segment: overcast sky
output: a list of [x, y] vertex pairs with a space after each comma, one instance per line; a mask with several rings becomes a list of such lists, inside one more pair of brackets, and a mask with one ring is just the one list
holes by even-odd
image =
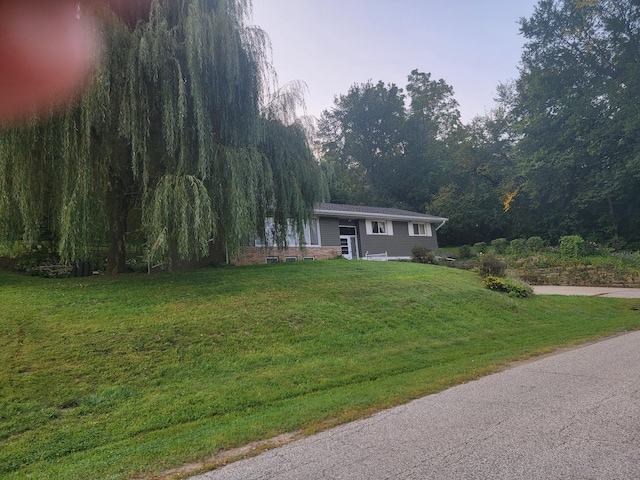
[[522, 17], [530, 17], [538, 0], [253, 0], [253, 23], [267, 31], [272, 43], [273, 61], [281, 85], [293, 80], [305, 81], [309, 90], [306, 99], [308, 114], [319, 117], [322, 111], [332, 108], [335, 95], [346, 94], [351, 85], [368, 81], [393, 83], [404, 89], [407, 77], [413, 69], [431, 73], [433, 79], [444, 79], [454, 90], [464, 122], [493, 108], [496, 85], [517, 77], [523, 39], [519, 32], [518, 20]]

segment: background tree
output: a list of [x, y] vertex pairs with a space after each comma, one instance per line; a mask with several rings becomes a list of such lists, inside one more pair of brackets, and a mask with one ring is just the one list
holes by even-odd
[[408, 77], [407, 90], [410, 101], [404, 132], [405, 146], [400, 166], [396, 170], [397, 181], [389, 184], [394, 190], [394, 197], [402, 201], [408, 208], [423, 212], [441, 186], [449, 183], [452, 166], [452, 155], [460, 138], [458, 134], [462, 126], [457, 102], [454, 97], [454, 90], [443, 79], [431, 80], [431, 74], [413, 70]]
[[409, 108], [405, 104], [405, 94], [396, 85], [379, 82], [352, 86], [347, 95], [337, 97], [333, 109], [324, 112], [320, 121], [319, 132], [324, 167], [328, 177], [332, 200], [337, 202], [391, 206], [423, 211], [427, 202], [436, 191], [449, 161], [449, 143], [453, 134], [460, 126], [459, 114], [452, 90], [443, 80], [433, 81], [429, 74], [414, 70], [408, 78]]
[[470, 123], [457, 131], [457, 141], [452, 148], [451, 160], [442, 184], [428, 207], [428, 212], [446, 216], [449, 220], [439, 233], [443, 242], [456, 245], [469, 244], [513, 235], [514, 226], [514, 200], [518, 194], [518, 186], [515, 174], [515, 163], [514, 152], [516, 141], [507, 109], [502, 105], [483, 116], [475, 117]]
[[328, 177], [332, 202], [360, 204], [383, 204], [388, 202], [384, 181], [395, 159], [403, 153], [403, 128], [405, 120], [404, 97], [402, 90], [393, 84], [386, 85], [381, 81], [376, 84], [369, 82], [352, 86], [347, 94], [336, 97], [334, 108], [324, 112], [319, 123], [319, 133], [323, 158]]
[[596, 240], [617, 240], [620, 234], [630, 241], [640, 240], [637, 230], [639, 199], [637, 194], [640, 177], [638, 133], [640, 126], [638, 102], [640, 95], [639, 61], [640, 57], [640, 4], [631, 0], [541, 0], [530, 19], [522, 19], [521, 28], [527, 40], [523, 53], [521, 75], [517, 82], [517, 111], [523, 136], [520, 146], [522, 173], [526, 179], [524, 189], [538, 220], [538, 229], [554, 237], [577, 233]]
[[247, 23], [250, 2], [244, 0], [152, 0], [149, 11], [135, 23], [127, 24], [104, 10], [104, 55], [90, 90], [62, 115], [3, 133], [0, 146], [0, 221], [5, 240], [18, 236], [30, 244], [46, 234], [57, 244], [60, 255], [65, 261], [87, 256], [90, 247], [106, 240], [109, 246], [108, 271], [114, 274], [125, 270], [127, 233], [137, 228], [151, 258], [170, 262], [174, 253], [182, 258], [206, 255], [211, 237], [234, 251], [241, 239], [263, 232], [265, 216], [275, 216], [280, 231], [289, 217], [300, 227], [320, 195], [320, 173], [300, 125], [285, 123], [281, 108], [263, 109], [270, 68], [265, 59], [266, 34]]

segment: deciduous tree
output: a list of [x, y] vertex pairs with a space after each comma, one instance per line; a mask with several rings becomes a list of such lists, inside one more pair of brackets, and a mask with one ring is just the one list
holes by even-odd
[[525, 189], [545, 229], [557, 236], [575, 233], [598, 239], [616, 239], [620, 233], [637, 241], [638, 199], [640, 172], [638, 133], [640, 129], [640, 69], [640, 5], [634, 0], [540, 0], [531, 18], [522, 20], [522, 32], [527, 40], [523, 53], [521, 74], [518, 80], [518, 110], [523, 136], [520, 146], [526, 180]]
[[404, 97], [402, 90], [393, 84], [386, 85], [381, 81], [376, 84], [369, 82], [362, 84], [354, 84], [347, 94], [335, 98], [335, 107], [324, 112], [319, 123], [319, 133], [324, 161], [329, 172], [332, 200], [338, 202], [378, 204], [385, 201], [386, 193], [382, 181], [386, 171], [403, 150], [403, 129], [405, 120]]
[[[90, 247], [105, 241], [109, 244], [108, 269], [112, 274], [124, 271], [127, 234], [137, 228], [150, 258], [168, 261], [177, 254], [181, 258], [206, 255], [210, 238], [234, 250], [245, 237], [263, 232], [265, 216], [274, 216], [284, 229], [288, 218], [300, 227], [320, 196], [320, 174], [301, 127], [278, 114], [282, 109], [264, 108], [271, 71], [264, 52], [268, 41], [265, 32], [248, 24], [250, 0], [154, 0], [138, 22], [124, 22], [104, 10], [104, 55], [87, 92], [63, 114], [40, 122], [37, 118], [23, 128], [3, 132], [0, 147], [0, 221], [5, 239], [16, 235], [31, 243], [47, 234], [55, 241], [62, 259], [73, 260], [87, 255]], [[78, 21], [83, 21], [81, 1]]]

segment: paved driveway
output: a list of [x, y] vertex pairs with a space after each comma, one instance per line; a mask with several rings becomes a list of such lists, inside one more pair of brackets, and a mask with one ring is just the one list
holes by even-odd
[[640, 298], [640, 288], [622, 288], [600, 287], [587, 287], [565, 286], [533, 286], [535, 294], [544, 295], [563, 295], [586, 296], [597, 296], [621, 298]]
[[632, 332], [534, 361], [507, 370], [377, 414], [367, 419], [350, 423], [194, 478], [198, 480], [277, 480], [340, 479], [351, 480], [404, 479], [640, 479], [640, 332]]

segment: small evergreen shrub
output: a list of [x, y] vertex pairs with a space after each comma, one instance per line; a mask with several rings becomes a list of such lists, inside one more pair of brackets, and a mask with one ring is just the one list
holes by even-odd
[[483, 283], [485, 287], [491, 290], [507, 293], [509, 296], [521, 298], [525, 298], [531, 295], [533, 292], [532, 288], [527, 284], [516, 279], [510, 278], [502, 278], [495, 276], [488, 276], [483, 279]]
[[491, 245], [494, 249], [496, 254], [505, 254], [509, 245], [509, 243], [506, 238], [499, 238], [491, 241]]
[[434, 252], [430, 249], [426, 247], [422, 246], [414, 246], [412, 249], [412, 261], [418, 263], [422, 263], [435, 264], [435, 256]]
[[461, 259], [467, 259], [471, 257], [471, 247], [468, 245], [461, 245], [458, 250], [458, 254]]
[[562, 236], [559, 243], [560, 251], [561, 256], [567, 258], [578, 258], [583, 255], [584, 243], [584, 239], [578, 235]]
[[484, 242], [479, 242], [474, 244], [474, 249], [476, 252], [477, 253], [486, 253], [487, 249], [487, 244]]
[[492, 276], [501, 277], [504, 275], [506, 268], [506, 264], [504, 260], [497, 256], [491, 253], [484, 255], [480, 258], [479, 267], [482, 277]]
[[515, 239], [510, 242], [510, 252], [514, 255], [522, 255], [526, 253], [526, 240], [521, 238], [517, 239]]
[[545, 242], [540, 236], [534, 236], [527, 239], [525, 246], [529, 252], [539, 252], [545, 249]]

